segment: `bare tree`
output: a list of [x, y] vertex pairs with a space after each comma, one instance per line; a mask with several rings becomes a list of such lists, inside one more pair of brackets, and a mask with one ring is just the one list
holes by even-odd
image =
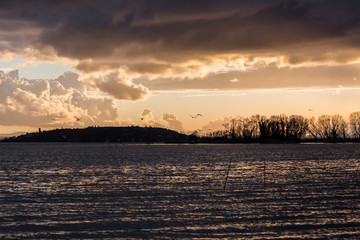
[[238, 123], [237, 119], [233, 118], [230, 121], [229, 129], [230, 133], [230, 136], [232, 140], [235, 140], [237, 138], [236, 131], [236, 130]]
[[324, 138], [321, 136], [321, 132], [317, 124], [317, 122], [315, 118], [316, 117], [310, 117], [312, 118], [308, 119], [308, 131], [311, 136], [315, 139]]
[[[232, 118], [229, 122], [222, 124], [226, 130], [214, 132], [207, 135], [216, 138], [220, 138], [250, 142], [254, 140], [259, 140], [262, 142], [267, 142], [270, 140], [281, 141], [292, 140], [299, 141], [308, 134], [312, 136], [315, 139], [335, 139], [346, 138], [349, 136], [348, 131], [348, 124], [341, 115], [337, 114], [333, 115], [322, 115], [317, 118], [313, 117], [308, 119], [300, 115], [294, 115], [288, 116], [284, 114], [279, 115], [273, 115], [269, 118], [262, 115], [254, 115], [246, 118], [242, 117]], [[355, 112], [350, 115], [350, 121], [352, 136], [360, 139], [360, 110], [359, 112]]]
[[257, 132], [258, 126], [257, 120], [256, 120], [255, 116], [253, 116], [249, 118], [242, 118], [242, 117], [237, 119], [237, 135], [240, 139], [241, 138], [246, 141], [257, 138], [258, 136]]
[[350, 129], [351, 132], [353, 137], [356, 138], [360, 138], [360, 111], [355, 111], [357, 112], [352, 112], [349, 117], [349, 121]]
[[223, 137], [227, 137], [229, 135], [230, 129], [230, 124], [228, 123], [223, 123], [222, 125], [225, 129], [225, 131], [222, 131], [224, 135]]
[[346, 138], [346, 135], [347, 125], [344, 119], [341, 115], [336, 114], [332, 116], [328, 115], [322, 115], [318, 117], [317, 121], [316, 122], [314, 117], [309, 120], [309, 133], [316, 139], [320, 138], [321, 139], [327, 139]]
[[288, 120], [288, 118], [286, 115], [282, 114], [280, 115], [274, 115], [269, 118], [269, 124], [270, 132], [270, 136], [275, 139], [285, 139], [286, 137], [286, 128]]
[[346, 138], [346, 134], [347, 126], [346, 122], [342, 116], [338, 114], [331, 116], [331, 138], [335, 138], [333, 139], [340, 138]]
[[331, 120], [331, 116], [329, 115], [322, 115], [318, 117], [317, 124], [320, 131], [321, 138], [323, 139], [327, 139], [331, 138], [332, 134]]
[[300, 115], [291, 115], [288, 119], [286, 129], [286, 135], [288, 139], [293, 139], [300, 140], [306, 133], [309, 127], [309, 124], [307, 119]]
[[270, 136], [270, 132], [269, 121], [266, 116], [261, 115], [254, 115], [254, 120], [257, 122], [259, 130], [261, 140], [264, 141], [268, 140]]
[[242, 134], [244, 139], [246, 140], [253, 139], [257, 137], [257, 133], [258, 125], [253, 115], [252, 117], [243, 119], [243, 130]]

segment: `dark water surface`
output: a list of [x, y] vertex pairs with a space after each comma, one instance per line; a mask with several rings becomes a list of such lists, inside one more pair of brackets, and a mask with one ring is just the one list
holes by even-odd
[[[360, 144], [252, 145], [126, 145], [118, 144], [2, 143], [0, 147], [0, 239], [92, 239], [133, 238], [167, 239], [184, 238], [294, 239], [360, 239]], [[225, 191], [224, 183], [230, 160], [231, 166]]]

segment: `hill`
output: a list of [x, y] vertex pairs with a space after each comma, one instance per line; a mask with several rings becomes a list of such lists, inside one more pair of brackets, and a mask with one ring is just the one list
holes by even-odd
[[133, 127], [90, 127], [82, 129], [58, 129], [25, 134], [16, 137], [6, 138], [1, 141], [5, 142], [164, 142], [168, 143], [173, 142], [189, 142], [189, 136], [168, 129], [148, 127]]
[[24, 134], [26, 133], [24, 132], [13, 132], [15, 133], [0, 134], [0, 140], [7, 138], [14, 137]]

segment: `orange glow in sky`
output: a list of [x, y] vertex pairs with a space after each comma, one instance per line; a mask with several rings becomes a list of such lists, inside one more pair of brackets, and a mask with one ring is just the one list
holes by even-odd
[[[339, 1], [265, 1], [261, 0], [237, 1], [232, 0], [216, 1], [142, 1], [65, 1], [61, 3], [45, 0], [40, 6], [37, 1], [28, 0], [21, 4], [0, 4], [0, 108], [0, 133], [67, 127], [108, 126], [126, 126], [131, 125], [164, 127], [187, 133], [199, 129], [207, 129], [222, 121], [239, 116], [248, 117], [254, 114], [269, 116], [275, 114], [298, 114], [308, 117], [326, 114], [340, 114], [347, 118], [350, 113], [360, 109], [360, 53], [359, 36], [360, 24], [358, 20], [360, 5], [354, 2], [345, 5]], [[194, 119], [189, 116], [198, 113], [204, 116]]]

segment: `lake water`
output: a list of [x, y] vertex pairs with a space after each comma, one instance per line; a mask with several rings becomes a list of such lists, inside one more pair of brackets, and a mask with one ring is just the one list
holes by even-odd
[[[32, 143], [1, 143], [0, 148], [0, 239], [92, 239], [137, 238], [163, 239], [186, 238], [292, 239], [360, 239], [360, 144], [217, 145], [169, 145]], [[228, 169], [227, 184], [224, 188]]]

